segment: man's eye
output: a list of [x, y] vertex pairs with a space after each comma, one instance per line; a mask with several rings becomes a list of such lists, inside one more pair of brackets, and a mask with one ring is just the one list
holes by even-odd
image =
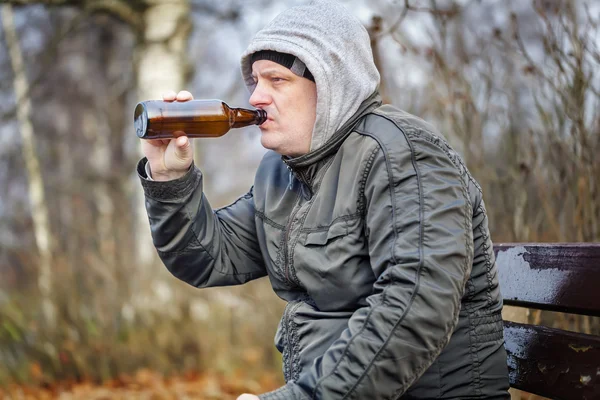
[[275, 83], [280, 82], [284, 80], [285, 79], [277, 77], [273, 77], [272, 76], [271, 81]]

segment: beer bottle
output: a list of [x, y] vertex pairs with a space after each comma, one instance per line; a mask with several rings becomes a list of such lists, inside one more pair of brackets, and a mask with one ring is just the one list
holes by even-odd
[[157, 100], [151, 100], [138, 103], [134, 112], [134, 127], [138, 137], [144, 139], [168, 139], [180, 136], [182, 130], [189, 138], [204, 137], [221, 137], [232, 128], [239, 128], [251, 125], [260, 125], [267, 119], [266, 111], [258, 109], [254, 110], [241, 108], [231, 108], [224, 102], [220, 100], [194, 100], [183, 102], [168, 102]]

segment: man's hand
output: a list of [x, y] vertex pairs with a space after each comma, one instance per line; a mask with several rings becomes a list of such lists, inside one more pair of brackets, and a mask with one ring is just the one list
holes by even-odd
[[[141, 140], [142, 144], [142, 151], [148, 160], [153, 180], [158, 181], [165, 181], [179, 178], [186, 174], [193, 161], [193, 150], [189, 138], [185, 136], [185, 132], [179, 131], [176, 139]], [[180, 91], [179, 93], [171, 92], [163, 94], [163, 101], [174, 102], [172, 101], [184, 102], [194, 99], [192, 95], [189, 91]]]
[[236, 399], [239, 400], [259, 400], [259, 397], [256, 396], [251, 394], [242, 394]]

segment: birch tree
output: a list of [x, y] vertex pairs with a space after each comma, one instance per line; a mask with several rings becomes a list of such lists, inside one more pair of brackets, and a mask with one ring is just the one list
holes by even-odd
[[[186, 56], [187, 41], [191, 27], [189, 2], [185, 0], [155, 0], [141, 15], [142, 24], [141, 39], [137, 48], [137, 63], [136, 67], [137, 75], [137, 98], [141, 100], [161, 98], [161, 94], [169, 90], [179, 91], [185, 87], [185, 74], [188, 63]], [[138, 190], [138, 224], [139, 230], [138, 253], [141, 265], [150, 265], [155, 251], [150, 239], [147, 217], [144, 209], [142, 193]]]
[[38, 286], [42, 300], [42, 307], [44, 318], [46, 323], [53, 325], [55, 318], [55, 311], [52, 299], [52, 252], [51, 233], [48, 216], [48, 209], [46, 204], [43, 180], [38, 157], [36, 153], [33, 129], [30, 117], [31, 103], [27, 95], [29, 88], [22, 54], [14, 22], [13, 10], [11, 4], [4, 4], [1, 9], [2, 21], [14, 77], [14, 88], [16, 104], [16, 111], [23, 148], [23, 156], [27, 170], [29, 186], [29, 200], [32, 214], [34, 234], [39, 256]]
[[[8, 10], [12, 10], [11, 5], [29, 5], [38, 4], [57, 7], [76, 7], [82, 9], [86, 14], [105, 13], [126, 23], [135, 33], [137, 40], [135, 54], [136, 100], [153, 99], [159, 98], [164, 91], [183, 89], [188, 63], [186, 59], [187, 40], [191, 29], [190, 8], [188, 0], [140, 0], [136, 1], [114, 0], [10, 0], [4, 7]], [[31, 177], [31, 188], [37, 242], [42, 258], [39, 274], [40, 284], [46, 294], [48, 290], [50, 273], [49, 241], [50, 233], [47, 220], [47, 211], [40, 210], [39, 204], [43, 204], [43, 187], [39, 173], [39, 162], [35, 161], [29, 162], [33, 153], [28, 143], [32, 141], [31, 136], [31, 123], [26, 123], [30, 101], [22, 101], [28, 90], [19, 82], [18, 93], [20, 107], [18, 117], [21, 124], [28, 163], [28, 170]], [[134, 213], [137, 217], [137, 263], [142, 270], [150, 264], [155, 253], [151, 241], [141, 193], [136, 192], [137, 206]], [[104, 187], [100, 186], [95, 188], [100, 210], [114, 210], [115, 206], [111, 203]], [[111, 229], [105, 222], [111, 219], [104, 212], [99, 223], [102, 231], [100, 236], [104, 238]], [[13, 65], [18, 62], [22, 65], [22, 59], [13, 55]], [[14, 24], [8, 24], [4, 17], [4, 29], [9, 29]], [[16, 39], [10, 39], [11, 48], [15, 48]], [[16, 81], [25, 82], [21, 76], [16, 74]], [[106, 142], [97, 144], [106, 150]], [[20, 71], [22, 67], [16, 66], [14, 71]], [[103, 152], [100, 148], [95, 152]], [[7, 32], [7, 39], [11, 37]]]

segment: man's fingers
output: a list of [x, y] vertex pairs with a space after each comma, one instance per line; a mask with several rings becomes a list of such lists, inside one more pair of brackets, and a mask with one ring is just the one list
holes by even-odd
[[184, 135], [177, 137], [176, 142], [176, 143], [178, 147], [182, 148], [186, 147], [189, 143], [188, 137]]
[[173, 91], [169, 91], [162, 94], [163, 101], [174, 101], [176, 100], [177, 94]]
[[239, 400], [258, 400], [259, 398], [260, 397], [250, 394], [242, 394], [236, 399]]
[[192, 158], [192, 151], [191, 144], [187, 136], [180, 136], [175, 139], [175, 154], [178, 159], [186, 162]]
[[189, 140], [187, 136], [178, 136], [176, 140], [176, 145], [178, 149], [179, 149], [181, 153], [185, 153], [189, 150], [190, 144]]
[[164, 145], [164, 140], [160, 139], [149, 139], [145, 141], [152, 145], [158, 147], [160, 147]]
[[176, 100], [181, 102], [186, 101], [193, 100], [193, 95], [188, 91], [184, 90], [177, 93]]
[[178, 101], [183, 102], [191, 100], [193, 100], [193, 95], [188, 91], [184, 90], [177, 93], [173, 92], [175, 91], [170, 91], [163, 93], [162, 97], [164, 102], [165, 101], [169, 102]]

